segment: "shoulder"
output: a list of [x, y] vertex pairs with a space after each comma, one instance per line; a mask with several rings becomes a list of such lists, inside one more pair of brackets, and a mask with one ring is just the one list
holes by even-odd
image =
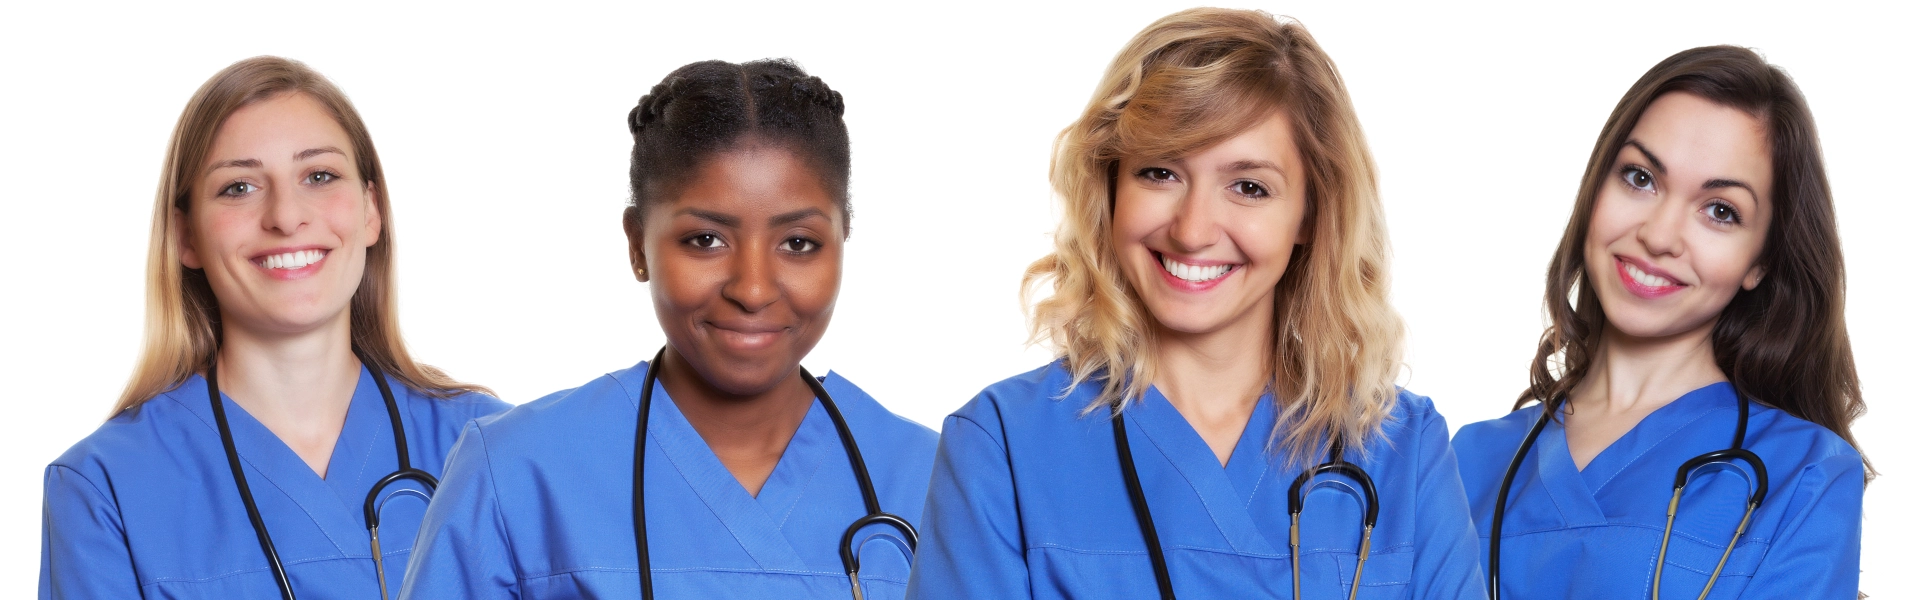
[[1002, 380], [986, 387], [973, 398], [953, 413], [952, 417], [983, 423], [999, 423], [1010, 420], [1021, 421], [1065, 415], [1076, 417], [1098, 394], [1100, 381], [1087, 381], [1075, 386], [1063, 360], [1057, 360], [1040, 367]]
[[1821, 425], [1794, 416], [1776, 408], [1753, 403], [1747, 442], [1750, 449], [1767, 461], [1770, 467], [1795, 467], [1795, 471], [1819, 470], [1833, 476], [1837, 472], [1857, 472], [1860, 485], [1864, 486], [1864, 466], [1862, 455], [1839, 435]]
[[[560, 439], [578, 439], [588, 432], [617, 422], [630, 430], [639, 392], [639, 380], [644, 377], [646, 362], [633, 367], [599, 376], [578, 387], [557, 391], [532, 401], [474, 421], [476, 429], [489, 445], [527, 443]], [[639, 376], [629, 376], [637, 370]]]
[[830, 371], [821, 381], [823, 387], [829, 393], [851, 428], [863, 438], [872, 438], [889, 447], [923, 450], [930, 455], [938, 440], [938, 433], [919, 423], [893, 413], [869, 394], [839, 373]]
[[[195, 435], [194, 428], [205, 428], [208, 434], [213, 432], [212, 426], [186, 404], [195, 398], [203, 405], [207, 404], [204, 380], [194, 376], [174, 388], [115, 415], [72, 446], [49, 464], [49, 469], [64, 469], [97, 484], [105, 485], [115, 467], [150, 469], [153, 457], [162, 448], [171, 453], [192, 452], [191, 446], [212, 435]], [[179, 461], [164, 461], [174, 465]]]

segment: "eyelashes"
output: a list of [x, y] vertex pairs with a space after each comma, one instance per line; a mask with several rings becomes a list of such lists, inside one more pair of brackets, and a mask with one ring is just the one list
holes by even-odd
[[[1251, 180], [1242, 179], [1231, 182], [1227, 188], [1230, 192], [1245, 198], [1257, 200], [1271, 197], [1271, 192], [1266, 186], [1259, 182]], [[1135, 171], [1133, 176], [1151, 185], [1162, 185], [1181, 182], [1179, 176], [1169, 169], [1158, 167], [1145, 167]]]

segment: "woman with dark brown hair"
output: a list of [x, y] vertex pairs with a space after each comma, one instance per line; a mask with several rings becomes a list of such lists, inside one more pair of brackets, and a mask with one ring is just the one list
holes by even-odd
[[131, 381], [107, 422], [46, 467], [40, 598], [369, 598], [397, 590], [435, 478], [465, 422], [508, 408], [477, 385], [461, 383], [412, 359], [399, 333], [394, 285], [394, 231], [385, 179], [368, 129], [344, 94], [323, 76], [297, 61], [265, 56], [238, 61], [213, 76], [190, 98], [173, 132], [155, 202], [148, 260], [146, 341]]
[[1844, 322], [1844, 270], [1830, 192], [1811, 114], [1793, 80], [1748, 49], [1716, 45], [1672, 55], [1644, 75], [1618, 104], [1596, 143], [1566, 231], [1549, 267], [1545, 303], [1551, 319], [1532, 366], [1532, 382], [1509, 416], [1463, 427], [1453, 441], [1484, 543], [1490, 593], [1524, 597], [1709, 597], [1853, 597], [1857, 592], [1863, 486], [1872, 472], [1851, 436], [1850, 423], [1865, 411]]

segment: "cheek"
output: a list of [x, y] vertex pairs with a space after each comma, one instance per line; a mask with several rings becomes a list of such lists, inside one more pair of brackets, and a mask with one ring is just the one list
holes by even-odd
[[1155, 204], [1137, 192], [1131, 192], [1123, 187], [1116, 197], [1111, 219], [1112, 238], [1115, 243], [1123, 246], [1130, 243], [1137, 243], [1143, 240], [1152, 232], [1162, 227], [1171, 220], [1170, 216], [1155, 208]]
[[791, 306], [797, 315], [803, 318], [820, 318], [830, 316], [837, 299], [841, 277], [841, 266], [837, 255], [820, 256], [810, 263], [792, 266], [788, 270], [787, 282], [784, 286]]

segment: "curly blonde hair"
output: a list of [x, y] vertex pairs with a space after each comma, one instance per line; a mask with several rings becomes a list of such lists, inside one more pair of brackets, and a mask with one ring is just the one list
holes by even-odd
[[[1075, 386], [1097, 381], [1102, 391], [1086, 410], [1121, 409], [1140, 397], [1155, 378], [1153, 319], [1121, 271], [1111, 236], [1113, 196], [1118, 162], [1122, 157], [1172, 158], [1189, 155], [1230, 138], [1277, 113], [1290, 118], [1306, 169], [1308, 244], [1294, 254], [1276, 289], [1271, 388], [1281, 406], [1268, 446], [1296, 462], [1321, 454], [1337, 438], [1358, 454], [1378, 435], [1395, 402], [1404, 328], [1388, 299], [1388, 242], [1373, 163], [1352, 105], [1336, 67], [1301, 24], [1258, 11], [1196, 8], [1161, 18], [1134, 37], [1111, 62], [1085, 112], [1057, 138], [1049, 177], [1066, 213], [1055, 235], [1055, 252], [1030, 265], [1023, 280], [1022, 303], [1030, 307], [1031, 342], [1049, 344], [1068, 366]], [[1053, 293], [1036, 303], [1026, 301], [1050, 280]]]

